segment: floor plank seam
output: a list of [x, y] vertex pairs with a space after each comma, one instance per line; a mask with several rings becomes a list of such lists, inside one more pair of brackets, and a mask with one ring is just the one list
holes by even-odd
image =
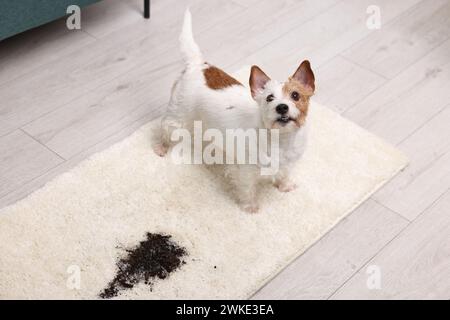
[[417, 132], [424, 127], [431, 121], [436, 118], [443, 112], [448, 108], [450, 108], [450, 104], [443, 107], [443, 108], [439, 110], [428, 119], [421, 125], [414, 130], [404, 138], [398, 142], [395, 146], [399, 146], [409, 138], [415, 134]]
[[423, 168], [417, 172], [416, 171], [413, 180], [408, 182], [408, 185], [418, 178], [423, 174], [427, 172], [433, 165], [448, 154], [450, 154], [450, 150], [447, 150], [434, 159], [433, 159], [425, 164]]
[[14, 129], [12, 130], [0, 135], [0, 139], [5, 137], [12, 133], [16, 130], [18, 129]]
[[[411, 220], [404, 216], [398, 212], [394, 210], [388, 206], [382, 203], [376, 199], [372, 197], [370, 199], [377, 203], [379, 205], [397, 216], [406, 222], [411, 222], [414, 220]], [[383, 188], [379, 189], [382, 190], [382, 189]]]
[[87, 31], [83, 29], [81, 29], [81, 31], [90, 37], [97, 41], [99, 40], [99, 38], [91, 34]]
[[[373, 94], [378, 90], [383, 87], [390, 80], [384, 77], [382, 77], [385, 81], [376, 86], [376, 87], [368, 92], [364, 95], [359, 98], [354, 102], [350, 104], [348, 104], [348, 107], [343, 110], [342, 109], [339, 113], [342, 115], [363, 101], [369, 96]], [[345, 57], [339, 54], [337, 55], [343, 58], [350, 63], [353, 63], [353, 61], [346, 59], [345, 58]], [[363, 69], [367, 71], [373, 73], [372, 71], [365, 68]], [[376, 73], [375, 73], [374, 74], [378, 76], [380, 75]], [[355, 64], [356, 66], [360, 67], [359, 65]]]
[[352, 60], [344, 55], [343, 54], [342, 52], [341, 52], [337, 54], [337, 56], [342, 58], [348, 62], [360, 68], [376, 75], [387, 81], [391, 80], [387, 77], [376, 71], [372, 70], [369, 68], [359, 63]]
[[365, 267], [381, 252], [391, 243], [401, 235], [412, 223], [411, 221], [407, 221], [406, 225], [398, 231], [399, 232], [395, 235], [384, 245], [376, 252], [370, 257], [358, 268], [339, 286], [325, 299], [329, 300], [342, 288], [357, 274]]
[[[450, 33], [449, 36], [440, 43], [430, 48], [429, 51], [419, 56], [407, 66], [408, 67], [404, 69], [405, 70], [411, 66], [412, 66], [425, 57], [430, 53], [436, 49], [437, 49], [450, 40]], [[393, 77], [395, 77], [403, 72], [403, 70], [402, 71], [396, 73]]]
[[21, 128], [17, 129], [27, 136], [40, 145], [50, 152], [54, 154], [62, 160], [63, 160], [63, 162], [67, 160], [59, 154], [54, 150], [53, 150], [45, 144], [40, 141], [30, 134], [23, 129]]
[[[414, 67], [415, 64], [412, 64], [410, 65], [404, 69], [394, 77], [391, 79], [390, 79], [377, 88], [377, 90], [381, 89], [389, 85], [391, 85], [392, 82], [404, 73], [406, 72], [413, 67]], [[432, 54], [442, 46], [444, 46], [445, 43], [450, 40], [450, 39], [449, 39], [440, 44], [440, 45], [432, 50], [427, 52], [428, 53], [421, 58], [421, 59], [425, 58], [427, 56]], [[346, 109], [342, 114], [344, 115], [355, 107], [356, 107], [356, 104]], [[380, 105], [380, 107], [383, 107], [385, 105]]]

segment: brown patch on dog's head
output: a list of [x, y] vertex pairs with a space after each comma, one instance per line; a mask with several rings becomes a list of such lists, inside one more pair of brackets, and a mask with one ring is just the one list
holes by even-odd
[[239, 81], [232, 77], [222, 70], [214, 66], [208, 65], [208, 67], [203, 70], [204, 77], [207, 85], [210, 89], [217, 90], [223, 89], [234, 85], [238, 85], [243, 86]]
[[283, 94], [287, 97], [294, 103], [296, 107], [300, 112], [300, 116], [296, 120], [297, 126], [302, 126], [305, 122], [306, 117], [308, 113], [310, 98], [314, 93], [315, 89], [315, 79], [313, 71], [311, 69], [309, 61], [305, 60], [300, 65], [294, 74], [284, 83], [283, 88]]

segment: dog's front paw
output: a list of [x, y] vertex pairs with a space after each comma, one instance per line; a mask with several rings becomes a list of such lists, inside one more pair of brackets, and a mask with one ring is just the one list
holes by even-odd
[[167, 153], [169, 148], [162, 143], [158, 143], [153, 146], [153, 149], [156, 154], [161, 157], [164, 157]]
[[294, 183], [290, 181], [284, 181], [275, 185], [281, 193], [282, 192], [289, 192], [295, 190], [297, 187], [298, 186]]
[[259, 206], [256, 204], [243, 204], [241, 207], [243, 211], [247, 212], [248, 213], [257, 213], [259, 210]]

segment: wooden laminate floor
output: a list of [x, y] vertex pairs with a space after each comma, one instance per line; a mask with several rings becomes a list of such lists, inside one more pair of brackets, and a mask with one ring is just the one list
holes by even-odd
[[[317, 93], [315, 99], [402, 149], [411, 159], [411, 165], [362, 205], [256, 294], [256, 299], [349, 299], [450, 298], [450, 0], [377, 0], [381, 15], [381, 28], [373, 31], [366, 26], [367, 9], [372, 0], [152, 0], [152, 19], [144, 20], [141, 15], [142, 0], [105, 0], [82, 10], [82, 30], [68, 31], [63, 19], [0, 42], [0, 207], [13, 203], [92, 154], [124, 138], [141, 125], [161, 114], [168, 100], [169, 89], [181, 66], [177, 40], [185, 7], [190, 4], [194, 19], [195, 36], [209, 62], [233, 72], [244, 64], [258, 64], [272, 76], [282, 79], [291, 74], [302, 59], [309, 58], [316, 73]], [[370, 282], [378, 274], [379, 286], [371, 286]]]

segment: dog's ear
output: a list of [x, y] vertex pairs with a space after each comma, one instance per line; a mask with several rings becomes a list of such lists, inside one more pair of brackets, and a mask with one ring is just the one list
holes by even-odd
[[251, 67], [251, 71], [249, 81], [252, 97], [255, 98], [255, 97], [258, 92], [259, 91], [263, 89], [266, 84], [270, 79], [258, 66], [255, 65]]
[[310, 63], [307, 59], [300, 64], [300, 65], [292, 77], [293, 78], [298, 81], [307, 88], [308, 88], [312, 90], [312, 94], [315, 90], [315, 77], [310, 65]]

